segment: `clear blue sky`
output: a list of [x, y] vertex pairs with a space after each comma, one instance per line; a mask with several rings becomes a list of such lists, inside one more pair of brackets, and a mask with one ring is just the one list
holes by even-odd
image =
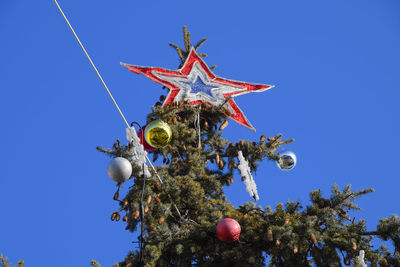
[[[371, 231], [381, 217], [399, 214], [399, 194], [400, 106], [400, 4], [398, 0], [346, 0], [324, 1], [317, 0], [259, 1], [153, 1], [59, 1], [102, 74], [128, 120], [142, 123], [163, 90], [160, 86], [143, 77], [131, 73], [119, 65], [120, 61], [138, 65], [159, 66], [176, 70], [178, 63], [177, 55], [167, 42], [182, 44], [181, 26], [187, 25], [195, 42], [205, 36], [209, 39], [200, 51], [208, 53], [207, 64], [217, 66], [215, 73], [225, 78], [277, 85], [268, 92], [237, 97], [236, 101], [256, 129], [254, 133], [232, 121], [224, 131], [225, 136], [233, 141], [244, 139], [258, 140], [261, 133], [270, 136], [280, 133], [289, 138], [296, 138], [296, 142], [286, 147], [297, 154], [298, 164], [292, 172], [281, 172], [273, 162], [263, 162], [256, 176], [262, 207], [291, 199], [308, 203], [308, 191], [321, 188], [327, 195], [335, 182], [340, 186], [352, 184], [355, 189], [374, 187], [376, 192], [358, 201], [364, 209], [356, 214], [357, 218], [366, 218]], [[134, 249], [135, 236], [124, 230], [124, 223], [110, 222], [110, 215], [118, 206], [112, 199], [116, 187], [105, 173], [109, 158], [95, 150], [97, 145], [109, 147], [117, 137], [125, 142], [123, 122], [52, 1], [0, 1], [0, 74], [1, 90], [0, 105], [2, 149], [1, 153], [0, 202], [0, 250], [15, 263], [21, 258], [30, 266], [88, 266], [92, 257], [106, 266], [123, 259], [129, 249]], [[235, 205], [251, 200], [237, 174], [234, 185], [225, 190], [229, 198]]]

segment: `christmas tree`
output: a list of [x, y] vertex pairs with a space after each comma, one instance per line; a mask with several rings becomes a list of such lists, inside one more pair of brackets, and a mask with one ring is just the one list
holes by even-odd
[[[214, 75], [202, 59], [207, 55], [196, 52], [206, 39], [192, 46], [189, 32], [184, 28], [184, 50], [170, 43], [177, 52], [181, 63], [178, 71], [141, 67], [123, 64], [134, 73], [144, 75], [164, 86], [168, 96], [162, 95], [147, 118], [147, 125], [136, 132], [134, 123], [127, 131], [128, 142], [124, 146], [118, 139], [111, 149], [97, 148], [115, 158], [109, 166], [109, 174], [120, 186], [124, 183], [131, 188], [126, 196], [119, 196], [119, 187], [113, 198], [119, 202], [120, 208], [111, 215], [111, 220], [121, 221], [126, 224], [126, 230], [140, 232], [138, 240], [139, 248], [130, 252], [118, 266], [338, 266], [346, 265], [361, 266], [400, 266], [400, 220], [397, 216], [381, 219], [375, 230], [367, 231], [365, 221], [352, 219], [348, 213], [360, 208], [353, 202], [359, 197], [374, 190], [370, 189], [352, 191], [350, 185], [341, 189], [334, 185], [331, 196], [325, 196], [318, 190], [310, 192], [310, 205], [304, 206], [298, 202], [279, 203], [274, 208], [257, 206], [258, 194], [252, 174], [259, 166], [260, 162], [266, 159], [275, 161], [281, 169], [292, 169], [297, 161], [295, 155], [284, 150], [285, 145], [291, 143], [295, 139], [285, 139], [279, 134], [269, 137], [262, 136], [256, 141], [240, 140], [230, 141], [223, 138], [223, 130], [227, 126], [229, 118], [248, 128], [254, 129], [233, 100], [236, 95], [267, 90], [273, 86], [244, 83], [225, 79]], [[242, 180], [253, 200], [238, 207], [233, 206], [224, 195], [223, 187], [231, 185], [236, 180]], [[371, 242], [374, 237], [394, 242], [394, 253], [382, 246], [378, 249], [372, 247]], [[156, 166], [146, 160], [151, 157]]]

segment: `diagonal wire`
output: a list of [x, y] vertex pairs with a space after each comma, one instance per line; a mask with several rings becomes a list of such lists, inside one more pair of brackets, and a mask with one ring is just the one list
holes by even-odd
[[[80, 46], [96, 73], [107, 92], [112, 101], [128, 128], [130, 128], [130, 126], [122, 112], [111, 93], [107, 86], [98, 70], [94, 64], [75, 31], [56, 0], [54, 0], [55, 3], [57, 7], [73, 34], [75, 38], [78, 42]], [[151, 162], [147, 155], [146, 154], [146, 159], [152, 168], [161, 184], [163, 184], [161, 177], [158, 174], [155, 168]], [[179, 215], [180, 216], [182, 215], [181, 214], [179, 210], [175, 204], [174, 203], [175, 208]]]
[[81, 48], [85, 54], [96, 73], [105, 88], [107, 92], [124, 121], [128, 128], [130, 127], [122, 112], [119, 107], [111, 93], [104, 81], [102, 77], [94, 64], [87, 52], [80, 40], [69, 21], [62, 10], [57, 1], [58, 0], [54, 0], [54, 1], [63, 17], [79, 44]]

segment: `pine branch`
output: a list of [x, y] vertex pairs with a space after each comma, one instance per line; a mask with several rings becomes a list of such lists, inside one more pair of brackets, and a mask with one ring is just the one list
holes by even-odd
[[3, 257], [3, 254], [0, 254], [0, 262], [3, 266], [4, 267], [10, 267], [10, 264], [9, 266], [7, 257]]
[[195, 50], [196, 50], [203, 44], [208, 40], [205, 38], [204, 38], [202, 39], [194, 46]]
[[187, 52], [189, 52], [191, 47], [190, 32], [187, 31], [187, 26], [184, 26], [183, 29], [184, 40], [186, 51]]
[[[8, 258], [3, 256], [3, 254], [0, 254], [0, 267], [12, 267], [12, 265], [8, 262]], [[19, 260], [17, 264], [17, 267], [22, 267], [24, 266], [24, 262], [23, 260]]]
[[91, 263], [91, 266], [97, 267], [101, 267], [101, 265], [95, 260], [91, 260], [90, 265]]
[[181, 48], [180, 48], [176, 45], [172, 43], [169, 43], [170, 46], [174, 48], [175, 48], [175, 49], [177, 52], [181, 62], [181, 64], [183, 64], [185, 60], [185, 58], [183, 54], [184, 53]]
[[[294, 141], [294, 139], [283, 139], [282, 133], [266, 138], [263, 134], [258, 141], [247, 140], [229, 141], [223, 137], [223, 131], [228, 125], [229, 111], [224, 108], [225, 103], [218, 107], [205, 103], [196, 108], [187, 101], [163, 106], [156, 104], [147, 118], [148, 122], [159, 119], [167, 123], [171, 127], [172, 138], [169, 144], [150, 153], [156, 163], [161, 163], [156, 169], [163, 182], [159, 182], [154, 175], [145, 180], [139, 174], [140, 165], [133, 163], [133, 178], [126, 183], [132, 183], [126, 196], [119, 200], [119, 196], [115, 197], [121, 207], [111, 215], [111, 219], [126, 224], [126, 230], [135, 231], [138, 225], [143, 224], [145, 245], [141, 254], [138, 250], [129, 253], [120, 266], [265, 266], [266, 255], [270, 258], [269, 266], [341, 266], [342, 262], [348, 265], [357, 265], [358, 250], [365, 250], [365, 259], [373, 266], [380, 264], [384, 266], [400, 266], [400, 220], [397, 216], [381, 219], [375, 231], [367, 231], [366, 222], [349, 216], [348, 211], [360, 209], [355, 202], [360, 196], [373, 192], [373, 189], [353, 191], [350, 185], [340, 188], [335, 184], [329, 197], [324, 196], [320, 190], [310, 192], [311, 203], [303, 207], [299, 202], [288, 201], [286, 204], [278, 203], [274, 209], [270, 207], [264, 208], [258, 206], [253, 202], [247, 202], [237, 208], [227, 201], [222, 187], [234, 184], [235, 177], [241, 177], [240, 169], [255, 172], [263, 160], [276, 161], [280, 159], [283, 146]], [[215, 236], [216, 225], [223, 218], [233, 218], [241, 225], [242, 231], [237, 242], [224, 243]], [[110, 149], [98, 147], [98, 150], [113, 157], [120, 156], [129, 158], [130, 144], [123, 145], [117, 140]], [[191, 49], [191, 36], [184, 26], [184, 50], [174, 44], [169, 44], [177, 51], [182, 66]], [[389, 252], [385, 247], [374, 250], [370, 244], [373, 237], [392, 241], [394, 245], [394, 253]], [[204, 42], [204, 38], [194, 46], [197, 50]], [[264, 195], [274, 188], [265, 188]], [[241, 166], [238, 157], [240, 150], [241, 154]]]

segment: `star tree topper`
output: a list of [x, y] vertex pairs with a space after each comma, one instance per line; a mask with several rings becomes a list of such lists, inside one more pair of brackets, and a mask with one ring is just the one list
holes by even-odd
[[233, 97], [254, 92], [261, 92], [272, 88], [274, 85], [253, 84], [221, 78], [214, 74], [196, 52], [194, 48], [191, 48], [189, 55], [182, 67], [178, 70], [170, 70], [154, 67], [144, 67], [120, 63], [132, 72], [137, 74], [141, 74], [149, 78], [155, 82], [163, 85], [170, 89], [163, 105], [167, 105], [176, 102], [187, 100], [193, 105], [197, 105], [205, 102], [217, 106], [223, 105], [231, 113], [227, 116], [240, 124], [254, 131], [256, 130], [250, 123], [241, 110], [236, 104]]

